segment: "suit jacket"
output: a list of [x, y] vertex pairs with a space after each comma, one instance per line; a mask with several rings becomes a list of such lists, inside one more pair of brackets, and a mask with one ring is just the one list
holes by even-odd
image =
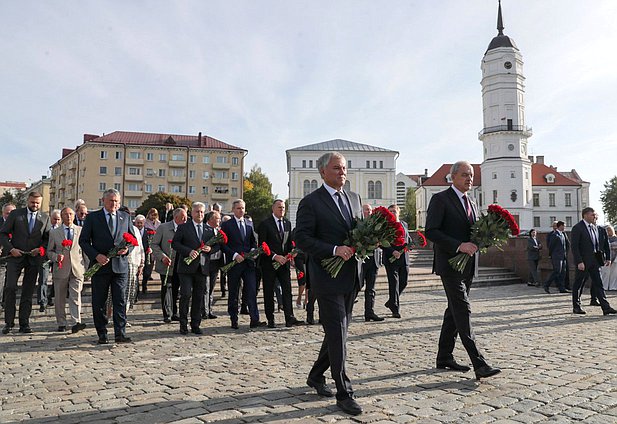
[[[96, 256], [99, 254], [107, 255], [112, 248], [118, 246], [123, 241], [123, 233], [129, 233], [135, 236], [132, 223], [128, 214], [121, 211], [116, 211], [117, 221], [116, 230], [114, 235], [111, 234], [105, 216], [104, 208], [87, 215], [79, 239], [79, 244], [90, 260], [91, 267], [96, 261]], [[120, 274], [128, 272], [128, 260], [127, 255], [112, 258], [107, 265], [103, 266], [96, 274], [107, 274], [112, 273]], [[129, 251], [133, 247], [129, 245]]]
[[[82, 228], [76, 225], [72, 225], [73, 233], [73, 245], [69, 248], [62, 247], [62, 243], [66, 238], [66, 231], [63, 225], [60, 226], [50, 231], [49, 238], [49, 242], [47, 248], [47, 256], [54, 263], [52, 278], [66, 278], [70, 276], [71, 272], [78, 279], [83, 280], [83, 276], [85, 269], [83, 254], [82, 250], [78, 243]], [[58, 255], [64, 255], [63, 264], [62, 269], [56, 264]]]
[[188, 266], [183, 260], [190, 255], [191, 251], [196, 250], [200, 247], [202, 242], [204, 243], [214, 236], [214, 230], [207, 226], [205, 222], [202, 223], [203, 232], [201, 240], [199, 238], [193, 221], [179, 225], [173, 239], [172, 248], [179, 254], [179, 261], [177, 267], [177, 272], [183, 274], [193, 274], [199, 269], [202, 256], [206, 262], [201, 267], [201, 272], [205, 275], [209, 275], [209, 261], [210, 255], [221, 248], [218, 244], [211, 246], [211, 251], [208, 253], [201, 253], [199, 257], [194, 260]]
[[252, 223], [246, 220], [245, 219], [246, 236], [243, 240], [238, 226], [235, 217], [232, 217], [231, 219], [221, 224], [221, 229], [228, 235], [228, 243], [222, 247], [226, 257], [226, 263], [231, 263], [232, 260], [235, 253], [247, 253], [251, 250], [257, 248], [257, 238], [255, 234], [254, 228]]
[[[176, 253], [172, 248], [168, 240], [173, 240], [175, 233], [174, 222], [167, 222], [158, 226], [156, 233], [153, 237], [150, 246], [152, 250], [152, 254], [155, 261], [155, 271], [162, 275], [168, 274], [170, 277], [174, 272], [174, 264]], [[170, 258], [173, 264], [169, 268], [169, 272], [167, 272], [167, 266], [162, 261], [165, 255]]]
[[530, 260], [539, 260], [540, 258], [540, 254], [541, 246], [539, 242], [536, 238], [537, 244], [536, 243], [532, 237], [528, 237], [527, 252], [527, 259]]
[[[595, 255], [593, 243], [586, 222], [582, 220], [574, 226], [571, 233], [572, 241], [572, 251], [574, 258], [575, 264], [584, 263], [586, 269], [596, 269], [600, 267]], [[610, 259], [610, 248], [606, 231], [604, 228], [597, 226], [598, 234], [598, 245], [599, 251], [603, 253], [605, 261]]]
[[[341, 213], [329, 192], [323, 186], [303, 198], [300, 202], [296, 218], [297, 225], [295, 231], [296, 245], [307, 254], [307, 275], [310, 274], [311, 288], [317, 294], [346, 294], [354, 290], [359, 280], [357, 261], [353, 258], [347, 261], [336, 278], [331, 277], [321, 265], [321, 260], [333, 257], [334, 246], [342, 246], [348, 237], [350, 230]], [[358, 194], [343, 190], [349, 202], [351, 215], [355, 219], [361, 219], [362, 215], [361, 199]]]
[[[451, 187], [436, 194], [431, 198], [427, 212], [426, 231], [426, 237], [434, 243], [433, 247], [434, 251], [433, 272], [441, 276], [456, 278], [469, 278], [473, 276], [476, 260], [472, 257], [463, 273], [456, 272], [447, 261], [458, 254], [457, 250], [461, 243], [470, 241], [471, 231], [471, 226], [465, 210], [455, 191]], [[469, 199], [475, 217], [478, 217], [477, 207], [473, 201]]]
[[[391, 258], [395, 250], [399, 251], [403, 251], [405, 247], [383, 247], [383, 259], [386, 266], [392, 266], [396, 265], [397, 261], [396, 260], [391, 264], [390, 259]], [[411, 243], [411, 238], [409, 234], [408, 225], [405, 221], [400, 221], [405, 231], [405, 239], [406, 243]], [[404, 252], [398, 260], [399, 261], [404, 261], [405, 265], [409, 265], [408, 255]]]
[[80, 225], [77, 217], [75, 217], [73, 223], [75, 224], [73, 225], [79, 226], [83, 226], [83, 224], [85, 220], [83, 222], [82, 220], [82, 225]]
[[[285, 256], [290, 253], [293, 247], [291, 234], [292, 230], [290, 221], [283, 217], [283, 224], [284, 234], [283, 239], [281, 239], [278, 225], [273, 216], [270, 216], [261, 222], [258, 228], [258, 237], [259, 243], [266, 242], [270, 248], [273, 256], [275, 254]], [[269, 270], [273, 270], [271, 257], [267, 258], [263, 257], [260, 263], [262, 267]], [[284, 265], [289, 270], [289, 261]]]
[[[28, 207], [12, 210], [0, 229], [0, 241], [4, 251], [7, 255], [14, 247], [23, 251], [29, 251], [35, 248], [47, 246], [51, 227], [49, 216], [41, 211], [37, 212], [35, 223], [32, 233], [29, 233], [28, 212]], [[41, 263], [41, 256], [33, 257], [28, 255], [20, 258], [9, 258], [9, 260], [21, 261], [25, 259], [31, 264], [35, 265]], [[9, 234], [13, 235], [9, 240]]]
[[550, 238], [549, 245], [549, 252], [552, 259], [559, 260], [566, 260], [568, 250], [570, 246], [570, 243], [565, 233], [560, 233], [556, 231]]

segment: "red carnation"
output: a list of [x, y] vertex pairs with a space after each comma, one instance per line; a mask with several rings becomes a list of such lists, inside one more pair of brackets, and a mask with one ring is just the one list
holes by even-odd
[[263, 242], [261, 247], [262, 247], [263, 250], [265, 255], [268, 256], [272, 255], [271, 254], [271, 251], [269, 247], [266, 242]]
[[40, 256], [43, 257], [45, 255], [46, 251], [44, 247], [42, 246], [40, 246], [39, 251]]
[[127, 244], [131, 244], [132, 245], [135, 247], [139, 245], [138, 240], [131, 234], [127, 232], [126, 231], [123, 235], [123, 238]]
[[292, 240], [291, 244], [292, 242], [292, 247], [296, 248], [294, 247], [296, 247], [295, 241]]
[[66, 248], [70, 248], [71, 247], [73, 243], [72, 240], [66, 239], [62, 241], [62, 246]]
[[228, 237], [224, 231], [220, 230], [219, 229], [219, 234], [221, 234], [222, 238], [223, 245], [228, 243]]
[[422, 232], [418, 231], [417, 230], [417, 235], [418, 235], [421, 241], [420, 247], [425, 247], [427, 244], [427, 240], [425, 236]]
[[305, 273], [303, 272], [299, 272], [297, 278], [299, 280], [303, 279], [305, 277]]
[[148, 230], [147, 233], [149, 235], [155, 235], [156, 233], [156, 231], [152, 230]]
[[169, 239], [168, 242], [170, 245], [173, 241], [173, 239]]

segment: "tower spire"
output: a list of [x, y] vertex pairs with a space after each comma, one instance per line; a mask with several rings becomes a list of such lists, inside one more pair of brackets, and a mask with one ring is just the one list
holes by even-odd
[[498, 33], [499, 36], [503, 36], [503, 28], [504, 30], [502, 15], [501, 4], [501, 0], [499, 0], [498, 13], [497, 25]]

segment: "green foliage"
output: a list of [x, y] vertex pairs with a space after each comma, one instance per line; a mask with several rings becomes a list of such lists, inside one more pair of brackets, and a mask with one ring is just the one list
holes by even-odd
[[604, 213], [607, 221], [614, 225], [617, 224], [617, 175], [604, 184], [604, 189], [601, 193], [601, 200]]
[[8, 203], [13, 203], [18, 208], [25, 207], [27, 198], [27, 191], [21, 191], [14, 195], [9, 191], [7, 189], [0, 198], [0, 207]]
[[405, 204], [401, 211], [401, 220], [405, 221], [408, 225], [409, 230], [416, 229], [416, 203], [415, 192], [416, 188], [412, 187], [407, 188]]
[[163, 222], [165, 218], [165, 203], [172, 203], [175, 209], [183, 204], [190, 206], [192, 202], [190, 199], [172, 194], [158, 192], [150, 195], [134, 212], [136, 215], [139, 214], [146, 216], [148, 211], [152, 208], [156, 208], [159, 213], [159, 219]]
[[274, 196], [272, 192], [272, 185], [267, 176], [256, 163], [249, 173], [244, 176], [245, 180], [243, 185], [244, 187], [244, 195], [243, 199], [246, 204], [246, 213], [251, 216], [255, 225], [259, 225], [262, 221], [272, 213], [272, 204], [274, 200]]

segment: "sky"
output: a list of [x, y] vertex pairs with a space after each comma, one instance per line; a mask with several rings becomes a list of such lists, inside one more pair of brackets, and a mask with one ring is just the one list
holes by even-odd
[[[396, 171], [432, 174], [441, 164], [463, 159], [481, 163], [483, 147], [477, 136], [482, 127], [481, 60], [491, 39], [496, 35], [497, 0], [390, 0], [386, 1], [342, 0], [104, 1], [8, 0], [0, 2], [0, 137], [2, 148], [1, 180], [35, 181], [49, 172], [49, 166], [59, 159], [62, 147], [73, 148], [82, 143], [84, 133], [101, 134], [120, 130], [172, 134], [202, 133], [248, 150], [245, 168], [258, 164], [272, 181], [274, 193], [287, 198], [286, 149], [339, 138], [400, 151]], [[505, 34], [514, 39], [523, 56], [526, 81], [526, 123], [533, 128], [528, 154], [544, 155], [546, 163], [568, 171], [574, 167], [591, 186], [591, 203], [598, 211], [603, 184], [617, 174], [617, 57], [617, 1], [611, 0], [502, 0]]]

